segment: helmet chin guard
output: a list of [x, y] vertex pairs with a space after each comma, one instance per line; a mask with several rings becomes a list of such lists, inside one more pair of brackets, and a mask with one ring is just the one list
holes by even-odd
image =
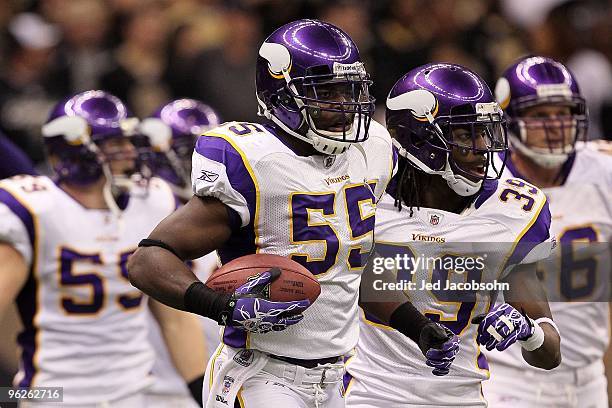
[[560, 166], [568, 160], [570, 153], [561, 153], [539, 152], [523, 143], [521, 140], [512, 133], [510, 133], [509, 138], [512, 148], [516, 149], [521, 154], [525, 156], [538, 165], [544, 168], [555, 168]]

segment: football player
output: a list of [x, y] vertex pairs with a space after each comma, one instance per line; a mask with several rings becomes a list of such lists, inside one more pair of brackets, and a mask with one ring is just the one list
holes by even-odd
[[153, 149], [153, 155], [149, 161], [153, 173], [167, 182], [172, 188], [174, 192], [183, 202], [187, 202], [193, 195], [191, 184], [191, 161], [197, 137], [220, 124], [219, 116], [213, 108], [198, 100], [185, 98], [174, 100], [162, 106], [150, 117], [143, 120], [139, 126], [139, 131], [147, 137]]
[[576, 150], [574, 145], [586, 135], [588, 122], [585, 103], [573, 74], [560, 62], [540, 56], [530, 56], [521, 59], [507, 69], [496, 85], [496, 96], [509, 118], [511, 149], [506, 158], [506, 177], [520, 177], [542, 188], [551, 203], [552, 230], [558, 237], [560, 247], [556, 255], [538, 265], [551, 302], [551, 310], [562, 335], [561, 352], [563, 361], [559, 368], [548, 374], [523, 364], [518, 347], [512, 347], [505, 353], [489, 353], [492, 376], [485, 388], [485, 395], [494, 407], [516, 406], [527, 407], [608, 407], [608, 399], [603, 357], [609, 345], [610, 333], [609, 297], [611, 254], [609, 243], [612, 237], [612, 157], [587, 147]]
[[[142, 120], [139, 125], [139, 133], [146, 137], [146, 145], [152, 148], [144, 161], [146, 165], [152, 173], [166, 181], [183, 205], [193, 194], [191, 187], [191, 159], [195, 145], [198, 136], [220, 124], [218, 114], [209, 106], [200, 101], [192, 99], [178, 99], [163, 105], [150, 117]], [[146, 393], [146, 402], [148, 407], [190, 407], [194, 404], [185, 383], [173, 364], [157, 324], [151, 317], [150, 324], [149, 338], [155, 350], [156, 360], [152, 371], [155, 381]], [[206, 345], [206, 355], [211, 357], [219, 343], [219, 326], [210, 319], [201, 318]], [[213, 270], [217, 268], [217, 258], [215, 252], [193, 261], [192, 268], [198, 279], [205, 281]], [[199, 388], [190, 391], [196, 393], [202, 394], [202, 383]], [[197, 385], [192, 382], [190, 386]]]
[[[55, 178], [19, 175], [0, 183], [0, 313], [15, 300], [25, 329], [17, 338], [21, 349], [20, 368], [14, 382], [16, 387], [63, 387], [63, 405], [78, 407], [145, 407], [143, 390], [151, 384], [150, 372], [154, 359], [153, 351], [147, 339], [146, 298], [129, 284], [126, 262], [135, 250], [139, 237], [151, 231], [155, 224], [174, 210], [175, 202], [170, 188], [160, 179], [142, 180], [137, 169], [137, 152], [131, 141], [138, 120], [131, 117], [122, 101], [104, 91], [85, 91], [56, 104], [42, 132]], [[203, 375], [204, 366], [196, 357], [203, 356], [201, 331], [193, 317], [154, 302], [152, 307], [159, 321], [179, 371], [189, 380]], [[32, 402], [37, 407], [46, 405]]]
[[[223, 341], [207, 367], [204, 395], [209, 407], [228, 407], [237, 399], [242, 406], [317, 407], [340, 407], [345, 405], [340, 393], [343, 371], [342, 356], [355, 346], [358, 335], [358, 291], [364, 256], [372, 247], [375, 205], [387, 186], [395, 167], [390, 138], [383, 126], [371, 121], [375, 103], [369, 93], [370, 81], [353, 40], [333, 25], [315, 20], [299, 20], [280, 27], [266, 39], [259, 50], [256, 80], [257, 98], [263, 123], [228, 122], [198, 138], [193, 158], [192, 180], [195, 197], [156, 228], [131, 259], [128, 270], [133, 284], [165, 304], [214, 319], [224, 326]], [[259, 288], [277, 277], [267, 271], [257, 278], [256, 285], [245, 285], [232, 294], [218, 294], [209, 289], [184, 265], [183, 260], [196, 258], [216, 249], [223, 263], [246, 254], [261, 252], [286, 256], [303, 265], [317, 277], [322, 291], [316, 302], [310, 306], [308, 300], [275, 303], [249, 291], [251, 287]]]
[[[503, 350], [518, 341], [522, 347], [525, 360], [532, 365], [550, 370], [559, 364], [559, 338], [535, 273], [534, 261], [550, 252], [553, 243], [549, 234], [550, 216], [545, 195], [539, 190], [516, 178], [497, 179], [501, 170], [490, 168], [494, 153], [505, 151], [507, 143], [502, 111], [485, 82], [473, 71], [455, 64], [432, 63], [412, 69], [394, 85], [386, 101], [386, 122], [400, 157], [398, 174], [379, 203], [376, 216], [376, 246], [373, 262], [398, 255], [419, 261], [406, 267], [401, 264], [386, 267], [396, 283], [406, 282], [415, 285], [380, 292], [381, 284], [372, 279], [385, 274], [365, 273], [362, 282], [362, 304], [369, 306], [361, 321], [359, 342], [354, 355], [347, 363], [346, 394], [347, 408], [394, 407], [487, 406], [481, 394], [481, 382], [488, 378], [487, 363], [478, 346]], [[433, 355], [455, 348], [454, 353], [438, 364], [427, 364], [420, 358], [421, 350], [398, 331], [376, 318], [377, 308], [394, 295], [407, 297], [429, 319], [440, 322], [460, 340], [458, 354], [456, 348], [457, 341], [446, 343], [441, 350], [429, 350]], [[512, 295], [526, 290], [541, 302], [530, 302], [527, 296], [490, 308], [491, 298], [497, 290], [506, 289]], [[433, 374], [446, 376], [432, 379], [427, 365], [435, 367]], [[496, 176], [488, 176], [489, 169]]]

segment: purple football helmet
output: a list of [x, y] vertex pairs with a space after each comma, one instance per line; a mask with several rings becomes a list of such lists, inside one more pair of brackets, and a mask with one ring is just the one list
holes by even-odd
[[139, 132], [147, 137], [152, 150], [149, 158], [146, 162], [153, 173], [167, 181], [171, 186], [177, 196], [184, 200], [188, 200], [192, 196], [191, 185], [191, 158], [197, 137], [220, 124], [219, 115], [209, 106], [200, 101], [192, 99], [178, 99], [161, 106], [151, 117], [143, 120], [140, 125]]
[[[530, 56], [521, 59], [509, 67], [498, 81], [495, 90], [496, 98], [507, 114], [509, 126], [509, 135], [512, 147], [538, 164], [544, 167], [555, 167], [565, 162], [574, 150], [576, 141], [585, 137], [588, 126], [588, 117], [585, 101], [581, 94], [576, 80], [570, 71], [562, 64], [552, 59], [538, 56]], [[554, 116], [526, 115], [526, 110], [539, 106], [569, 106], [570, 115]], [[538, 135], [542, 136], [540, 141], [536, 140]]]
[[471, 196], [479, 191], [485, 178], [499, 178], [502, 169], [494, 169], [492, 158], [495, 152], [505, 151], [507, 147], [506, 129], [502, 111], [485, 82], [479, 75], [460, 65], [445, 63], [431, 63], [413, 69], [396, 82], [387, 98], [386, 122], [401, 156], [409, 160], [412, 166], [426, 173], [440, 175], [458, 195]]
[[305, 19], [292, 22], [281, 27], [271, 34], [260, 47], [256, 70], [256, 94], [259, 106], [259, 114], [269, 119], [287, 133], [311, 144], [316, 150], [325, 154], [341, 154], [353, 143], [359, 143], [367, 139], [370, 121], [374, 110], [374, 98], [369, 95], [370, 82], [356, 46], [348, 35], [334, 25], [316, 20]]
[[116, 187], [135, 173], [135, 168], [130, 170], [130, 174], [112, 175], [108, 166], [112, 160], [135, 160], [135, 152], [128, 153], [121, 149], [109, 150], [103, 154], [101, 150], [101, 144], [106, 141], [132, 136], [138, 123], [137, 118], [131, 116], [124, 103], [118, 98], [106, 92], [98, 90], [92, 90], [79, 93], [58, 103], [51, 112], [49, 118], [41, 130], [48, 153], [58, 158], [53, 164], [53, 168], [59, 181], [83, 185], [93, 183], [105, 174]]

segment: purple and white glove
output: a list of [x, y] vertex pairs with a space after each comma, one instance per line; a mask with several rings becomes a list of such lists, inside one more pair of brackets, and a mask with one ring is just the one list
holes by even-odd
[[308, 299], [298, 301], [282, 302], [277, 302], [266, 300], [267, 286], [280, 276], [280, 271], [277, 267], [263, 273], [258, 277], [237, 288], [230, 298], [226, 308], [221, 317], [223, 325], [236, 327], [252, 333], [266, 333], [272, 331], [281, 331], [303, 319], [303, 311], [311, 305]]
[[426, 358], [426, 364], [433, 368], [432, 373], [437, 376], [443, 376], [449, 373], [449, 370], [459, 350], [460, 339], [450, 329], [436, 322], [432, 322], [425, 325], [421, 331], [419, 342], [419, 347]]
[[484, 345], [488, 351], [495, 349], [502, 351], [506, 349], [518, 340], [525, 340], [532, 336], [534, 332], [534, 327], [530, 319], [509, 304], [505, 303], [500, 305], [495, 306], [488, 314], [475, 317], [471, 322], [479, 324], [477, 341], [479, 345]]

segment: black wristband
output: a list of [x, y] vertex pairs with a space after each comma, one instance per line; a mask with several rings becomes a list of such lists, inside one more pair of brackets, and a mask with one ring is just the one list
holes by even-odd
[[203, 406], [203, 387], [204, 375], [201, 375], [187, 384], [192, 397], [198, 404], [199, 408]]
[[164, 242], [159, 240], [151, 239], [145, 238], [147, 239], [143, 239], [139, 242], [138, 247], [159, 247], [168, 251], [175, 255], [178, 259], [184, 260], [184, 258], [173, 248], [169, 245]]
[[186, 311], [198, 314], [212, 319], [216, 321], [220, 324], [226, 325], [227, 317], [227, 309], [232, 295], [216, 292], [199, 281], [195, 281], [189, 286], [184, 295], [184, 303]]
[[422, 330], [431, 320], [426, 317], [417, 309], [413, 306], [411, 302], [406, 302], [394, 310], [389, 320], [390, 326], [412, 340], [418, 345], [420, 344], [420, 335]]

